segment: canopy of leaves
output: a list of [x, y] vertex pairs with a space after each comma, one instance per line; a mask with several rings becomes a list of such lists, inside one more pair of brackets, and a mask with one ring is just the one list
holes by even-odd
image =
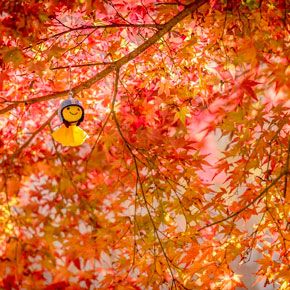
[[[290, 230], [289, 131], [289, 39], [286, 0], [180, 0], [131, 0], [20, 0], [0, 2], [0, 91], [0, 286], [5, 289], [230, 289], [245, 286], [232, 263], [248, 263], [253, 252], [259, 257], [257, 279], [284, 289], [289, 289]], [[56, 115], [60, 102], [66, 98], [70, 88], [84, 105], [86, 116], [81, 126], [90, 136], [82, 146], [74, 148], [61, 146], [52, 139], [51, 133], [60, 123]]]

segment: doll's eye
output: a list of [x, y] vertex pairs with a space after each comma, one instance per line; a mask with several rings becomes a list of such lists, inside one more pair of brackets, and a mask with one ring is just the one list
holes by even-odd
[[80, 108], [76, 109], [79, 111], [80, 111]]
[[69, 106], [68, 108], [67, 106], [67, 110], [70, 110]]

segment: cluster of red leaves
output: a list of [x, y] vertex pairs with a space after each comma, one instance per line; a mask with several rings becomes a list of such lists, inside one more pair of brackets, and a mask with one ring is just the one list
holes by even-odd
[[[239, 275], [238, 263], [252, 262], [252, 254], [258, 256], [258, 278], [287, 290], [290, 284], [288, 275], [290, 204], [288, 173], [289, 169], [289, 129], [287, 96], [289, 87], [287, 12], [284, 1], [219, 1], [156, 1], [152, 0], [134, 1], [66, 1], [45, 0], [35, 1], [1, 1], [1, 13], [0, 135], [0, 286], [6, 289], [170, 289], [233, 289], [244, 286], [247, 281]], [[86, 116], [82, 126], [90, 137], [80, 148], [63, 147], [52, 140], [51, 133], [59, 123], [55, 113], [62, 98], [66, 97], [70, 85], [84, 105]]]

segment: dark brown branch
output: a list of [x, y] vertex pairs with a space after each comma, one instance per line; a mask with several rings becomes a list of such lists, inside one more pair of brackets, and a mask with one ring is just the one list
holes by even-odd
[[103, 25], [85, 25], [78, 27], [73, 28], [65, 26], [65, 27], [69, 29], [41, 39], [35, 44], [24, 48], [24, 49], [28, 49], [36, 45], [42, 44], [43, 43], [51, 39], [60, 37], [60, 36], [76, 31], [85, 30], [98, 29], [117, 28], [151, 28], [162, 29], [163, 24], [105, 24]]
[[228, 216], [222, 219], [205, 226], [204, 226], [197, 231], [202, 231], [202, 230], [207, 228], [221, 223], [233, 218], [237, 216], [252, 205], [257, 201], [273, 187], [284, 175], [288, 174], [287, 172], [283, 171], [277, 178], [272, 181], [272, 183], [263, 190], [262, 190], [260, 194], [254, 198], [251, 202], [246, 205], [239, 210]]
[[176, 2], [168, 2], [170, 3], [164, 2], [154, 3], [155, 6], [166, 5], [171, 6], [169, 5], [174, 6], [179, 6], [177, 5], [181, 6], [185, 6], [186, 5], [178, 1]]
[[118, 86], [115, 84], [118, 84], [119, 80], [119, 69], [116, 69], [116, 73], [114, 89], [111, 106], [111, 109], [104, 122], [103, 126], [102, 126], [100, 131], [97, 137], [87, 158], [86, 167], [87, 169], [88, 161], [89, 161], [96, 146], [111, 116], [114, 110], [115, 103], [117, 95], [118, 90]]
[[163, 25], [161, 24], [151, 23], [153, 24], [138, 24], [128, 23], [126, 24], [113, 24], [97, 25], [87, 26], [83, 26], [83, 29], [92, 29], [101, 28], [105, 29], [108, 28], [120, 28], [124, 27], [133, 28], [153, 28], [162, 29], [163, 27]]
[[[289, 137], [288, 143], [287, 158], [285, 167], [285, 171], [288, 172], [289, 168], [290, 154], [290, 139]], [[285, 177], [284, 190], [283, 194], [285, 199], [287, 196], [287, 187], [288, 179], [288, 175], [286, 174]]]
[[[110, 65], [94, 76], [86, 81], [77, 86], [72, 89], [75, 95], [76, 94], [85, 89], [89, 88], [94, 84], [105, 77], [116, 69], [120, 69], [121, 67], [141, 54], [160, 39], [164, 35], [171, 30], [174, 26], [180, 22], [198, 8], [202, 5], [208, 1], [206, 0], [198, 0], [186, 6], [183, 11], [182, 11], [162, 26], [162, 28], [158, 31], [146, 41], [134, 50], [114, 63]], [[35, 98], [32, 98], [22, 102], [30, 105], [31, 104], [58, 98], [66, 96], [70, 91], [66, 90]], [[19, 103], [17, 104], [12, 104], [1, 110], [0, 109], [0, 114], [5, 113], [17, 107]]]
[[82, 67], [93, 66], [110, 65], [111, 65], [114, 63], [112, 62], [95, 62], [95, 63], [79, 64], [63, 66], [54, 67], [50, 68], [52, 70], [65, 69], [77, 67]]
[[146, 197], [141, 178], [137, 161], [137, 158], [132, 149], [129, 143], [123, 134], [122, 130], [121, 129], [120, 124], [117, 118], [116, 113], [114, 109], [117, 93], [118, 89], [119, 75], [119, 70], [116, 70], [116, 76], [114, 86], [113, 100], [112, 102], [111, 109], [112, 115], [116, 125], [118, 131], [133, 160], [136, 173], [137, 177], [136, 182], [139, 183], [143, 200], [145, 205], [146, 210], [149, 216], [149, 218], [153, 227], [154, 233], [155, 233], [162, 252], [164, 256], [174, 284], [176, 280], [173, 273], [172, 269], [170, 265], [171, 262], [168, 257], [166, 253], [159, 235], [158, 232], [156, 225], [149, 208], [149, 204]]

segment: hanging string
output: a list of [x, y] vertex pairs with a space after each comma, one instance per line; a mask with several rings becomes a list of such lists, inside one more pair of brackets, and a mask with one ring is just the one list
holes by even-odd
[[71, 71], [71, 67], [69, 64], [69, 99], [72, 99], [74, 95], [73, 91], [72, 90], [72, 84]]
[[[72, 90], [72, 84], [71, 69], [71, 64], [69, 64], [69, 99], [72, 99], [74, 96], [74, 92]], [[73, 23], [72, 12], [71, 10], [70, 17], [70, 27], [72, 27]], [[69, 35], [70, 37], [70, 32]]]

